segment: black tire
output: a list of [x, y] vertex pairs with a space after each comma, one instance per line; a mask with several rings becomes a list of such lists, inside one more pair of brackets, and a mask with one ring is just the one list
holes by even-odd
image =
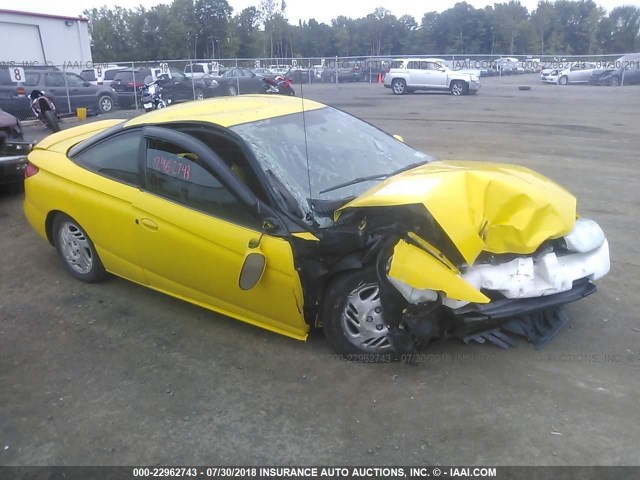
[[399, 95], [403, 95], [407, 93], [406, 83], [405, 80], [401, 79], [394, 79], [391, 84], [392, 90], [394, 94]]
[[565, 75], [564, 75], [559, 78], [558, 83], [561, 85], [566, 85], [570, 82], [568, 82], [568, 77]]
[[102, 95], [98, 100], [98, 109], [101, 114], [104, 114], [112, 112], [115, 105], [114, 100], [108, 95]]
[[76, 279], [88, 283], [95, 283], [103, 280], [107, 277], [107, 273], [96, 251], [93, 243], [89, 237], [75, 220], [65, 214], [60, 213], [56, 215], [53, 222], [51, 231], [54, 245], [67, 271]]
[[455, 96], [466, 95], [468, 91], [468, 85], [466, 82], [459, 80], [453, 80], [450, 85], [450, 89], [451, 93]]
[[238, 95], [238, 91], [236, 86], [234, 85], [229, 85], [228, 90], [228, 95], [230, 96], [234, 96]]
[[49, 129], [50, 129], [54, 132], [58, 132], [60, 131], [60, 127], [55, 113], [51, 110], [48, 110], [43, 113], [45, 123]]
[[[323, 331], [330, 344], [338, 354], [344, 355], [346, 359], [353, 360], [361, 359], [370, 362], [396, 360], [397, 356], [386, 337], [387, 327], [384, 322], [379, 295], [378, 277], [374, 269], [354, 270], [343, 273], [332, 280], [325, 293], [322, 312]], [[360, 312], [353, 304], [361, 305]]]
[[202, 100], [205, 98], [203, 89], [199, 88], [195, 88], [195, 92], [194, 90], [195, 96], [195, 100]]
[[620, 83], [620, 78], [617, 76], [612, 76], [609, 82], [610, 87], [611, 86], [620, 86], [621, 82]]
[[295, 90], [291, 87], [289, 87], [287, 94], [289, 96], [294, 96], [296, 95]]

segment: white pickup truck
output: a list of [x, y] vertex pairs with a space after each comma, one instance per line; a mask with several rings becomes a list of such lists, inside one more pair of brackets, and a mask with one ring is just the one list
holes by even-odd
[[480, 87], [479, 76], [474, 73], [450, 70], [441, 59], [427, 58], [407, 58], [394, 60], [389, 71], [384, 78], [384, 87], [392, 89], [394, 94], [401, 95], [418, 90], [448, 90], [454, 95], [461, 95], [473, 93], [477, 93]]

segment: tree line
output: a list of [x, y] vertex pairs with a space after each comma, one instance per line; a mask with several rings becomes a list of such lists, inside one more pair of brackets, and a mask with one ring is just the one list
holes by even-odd
[[357, 19], [338, 16], [328, 24], [312, 19], [293, 25], [287, 21], [285, 0], [262, 0], [258, 7], [252, 6], [235, 13], [226, 0], [174, 0], [169, 4], [161, 4], [146, 10], [142, 5], [132, 10], [120, 7], [85, 10], [84, 14], [89, 20], [93, 59], [99, 62], [142, 60], [201, 58], [293, 58], [347, 56], [391, 56], [405, 54], [595, 55], [600, 54], [618, 54], [640, 51], [640, 8], [630, 5], [617, 7], [608, 12], [591, 0], [541, 0], [531, 13], [517, 0], [477, 9], [463, 1], [442, 12], [427, 12], [418, 20], [408, 14], [397, 18], [387, 9], [377, 8], [370, 14]]

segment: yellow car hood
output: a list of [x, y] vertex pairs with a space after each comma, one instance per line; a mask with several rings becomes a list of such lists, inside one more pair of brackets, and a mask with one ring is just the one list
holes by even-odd
[[457, 248], [470, 266], [481, 252], [528, 254], [534, 252], [546, 239], [562, 237], [570, 232], [576, 219], [576, 198], [551, 180], [524, 167], [503, 164], [449, 161], [438, 161], [421, 166], [390, 178], [340, 208], [335, 214], [336, 222], [342, 212], [351, 208], [423, 204]]

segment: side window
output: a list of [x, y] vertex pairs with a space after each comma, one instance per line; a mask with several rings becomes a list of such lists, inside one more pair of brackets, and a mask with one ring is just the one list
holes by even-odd
[[206, 169], [196, 154], [186, 151], [182, 147], [166, 141], [155, 139], [147, 139], [146, 163], [145, 172], [148, 191], [194, 209], [237, 224], [256, 227], [259, 223], [257, 220], [231, 191], [221, 183], [217, 177]]
[[84, 80], [89, 81], [95, 81], [97, 80], [94, 69], [90, 69], [86, 70], [83, 70], [80, 75]]
[[83, 78], [75, 74], [71, 73], [66, 73], [67, 85], [72, 86], [83, 86], [85, 81]]
[[407, 69], [418, 69], [419, 67], [419, 62], [415, 61], [409, 61], [407, 67]]
[[64, 85], [64, 81], [61, 74], [57, 73], [47, 73], [45, 76], [45, 86], [56, 87], [62, 86]]
[[142, 136], [140, 131], [119, 134], [104, 141], [94, 146], [74, 157], [74, 160], [80, 165], [101, 175], [136, 186], [139, 185], [138, 164], [138, 153]]

